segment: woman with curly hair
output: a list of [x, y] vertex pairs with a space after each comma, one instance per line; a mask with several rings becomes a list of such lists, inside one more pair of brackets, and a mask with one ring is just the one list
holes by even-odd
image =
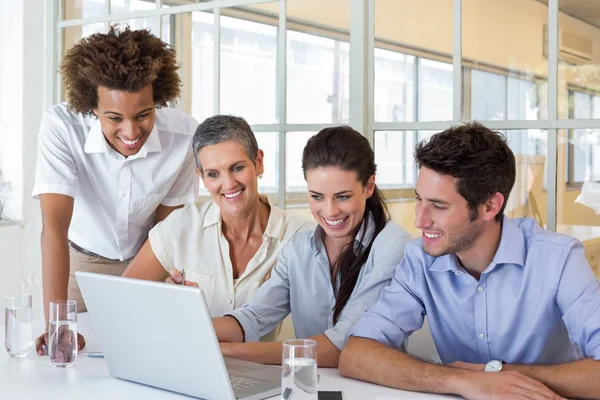
[[[58, 104], [46, 111], [41, 122], [38, 144], [38, 158], [33, 196], [40, 199], [43, 225], [41, 239], [44, 305], [47, 317], [49, 301], [70, 298], [78, 301], [78, 311], [84, 311], [85, 307], [74, 276], [76, 269], [120, 276], [146, 239], [151, 227], [168, 216], [175, 209], [195, 200], [198, 182], [195, 176], [191, 141], [198, 122], [178, 109], [167, 108], [167, 103], [179, 97], [181, 85], [175, 51], [148, 31], [112, 28], [107, 34], [95, 34], [83, 39], [66, 53], [61, 68], [68, 103]], [[43, 345], [47, 344], [47, 333], [40, 336], [36, 342], [37, 354], [44, 354]], [[78, 342], [81, 349], [86, 343], [80, 335]]]

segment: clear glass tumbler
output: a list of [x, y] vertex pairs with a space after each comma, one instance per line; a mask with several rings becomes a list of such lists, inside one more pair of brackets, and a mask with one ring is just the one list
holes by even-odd
[[30, 294], [23, 293], [17, 294], [10, 294], [5, 297], [5, 347], [8, 354], [13, 357], [25, 357], [30, 353], [33, 348], [32, 323], [32, 299]]
[[48, 344], [48, 352], [50, 359], [54, 366], [59, 367], [70, 367], [74, 364], [77, 357], [78, 350], [77, 337], [77, 302], [73, 300], [65, 300], [61, 301], [52, 301], [49, 305], [49, 321]]
[[317, 375], [317, 362], [316, 341], [307, 339], [294, 339], [283, 342], [282, 364], [282, 400], [318, 400]]

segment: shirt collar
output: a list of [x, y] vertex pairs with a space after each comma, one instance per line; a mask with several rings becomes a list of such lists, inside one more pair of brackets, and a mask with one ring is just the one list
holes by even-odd
[[[366, 230], [363, 229], [362, 225], [354, 241], [354, 250], [356, 254], [362, 248], [366, 247], [369, 243], [374, 234], [375, 230], [375, 223], [373, 219], [372, 214], [369, 214], [370, 217], [368, 218], [367, 223], [368, 224]], [[321, 226], [317, 224], [313, 230], [310, 239], [310, 244], [313, 250], [318, 253], [323, 249], [322, 236], [324, 232]]]
[[[520, 228], [509, 218], [505, 216], [503, 218], [501, 236], [498, 249], [491, 263], [483, 273], [490, 273], [497, 265], [508, 264], [514, 264], [524, 267], [525, 263], [526, 253], [524, 236]], [[444, 256], [435, 258], [429, 269], [431, 271], [442, 272], [446, 271], [459, 272], [465, 272], [458, 259], [455, 254], [451, 254]]]
[[[268, 204], [270, 208], [270, 212], [266, 228], [263, 236], [282, 240], [285, 233], [284, 211], [273, 205], [267, 196], [260, 195], [261, 202]], [[222, 219], [218, 205], [214, 202], [212, 202], [204, 218], [203, 229], [205, 229], [213, 225], [222, 223]]]
[[[114, 157], [121, 155], [113, 150], [109, 145], [101, 129], [100, 121], [96, 118], [92, 118], [90, 129], [85, 143], [84, 150], [85, 153], [105, 153]], [[157, 127], [157, 123], [156, 119], [153, 128], [144, 144], [138, 153], [137, 153], [129, 158], [145, 158], [149, 152], [160, 152], [162, 149]]]

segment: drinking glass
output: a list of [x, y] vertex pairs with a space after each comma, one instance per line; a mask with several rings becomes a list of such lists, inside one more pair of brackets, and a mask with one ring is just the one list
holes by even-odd
[[316, 341], [307, 339], [294, 339], [283, 342], [282, 367], [282, 400], [318, 400], [317, 375], [317, 364]]
[[51, 301], [49, 305], [49, 321], [48, 344], [48, 352], [50, 359], [54, 366], [63, 368], [70, 367], [74, 364], [77, 357], [78, 348], [77, 339], [77, 302], [73, 300], [65, 300], [61, 301]]
[[32, 324], [32, 299], [30, 294], [23, 293], [17, 294], [10, 294], [5, 297], [5, 347], [8, 354], [13, 357], [25, 357], [29, 354], [33, 347]]

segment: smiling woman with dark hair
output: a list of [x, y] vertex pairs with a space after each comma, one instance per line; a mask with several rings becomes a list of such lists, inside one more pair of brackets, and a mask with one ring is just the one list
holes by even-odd
[[[67, 52], [60, 67], [68, 103], [55, 105], [44, 114], [40, 129], [36, 176], [32, 195], [40, 200], [43, 225], [41, 238], [44, 304], [46, 315], [49, 301], [69, 298], [78, 301], [78, 311], [85, 311], [85, 306], [74, 277], [74, 271], [82, 270], [120, 276], [146, 239], [151, 227], [177, 208], [196, 199], [197, 181], [194, 176], [194, 160], [189, 148], [197, 122], [181, 111], [166, 107], [168, 102], [178, 98], [181, 85], [175, 51], [149, 31], [112, 28], [105, 34], [95, 34], [83, 39]], [[36, 343], [38, 354], [42, 354], [47, 335], [40, 336]], [[84, 342], [80, 335], [79, 346], [83, 348]]]
[[349, 126], [324, 128], [309, 140], [303, 152], [302, 166], [308, 187], [310, 209], [318, 224], [314, 229], [298, 233], [283, 250], [269, 280], [262, 286], [250, 303], [213, 321], [224, 355], [251, 361], [274, 364], [281, 363], [282, 343], [252, 343], [279, 323], [291, 312], [296, 338], [311, 338], [317, 342], [318, 365], [328, 367], [337, 367], [339, 355], [347, 340], [349, 330], [365, 310], [375, 303], [381, 290], [390, 283], [396, 266], [402, 259], [404, 247], [411, 237], [404, 229], [390, 220], [383, 197], [375, 183], [376, 168], [373, 151], [367, 139]]

